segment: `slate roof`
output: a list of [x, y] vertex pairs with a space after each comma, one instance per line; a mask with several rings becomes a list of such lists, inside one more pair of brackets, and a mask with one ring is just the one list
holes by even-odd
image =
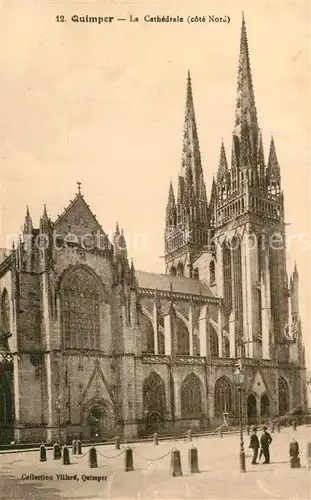
[[153, 273], [142, 271], [136, 271], [135, 274], [140, 288], [153, 289], [164, 291], [170, 291], [172, 285], [172, 291], [178, 293], [179, 293], [210, 297], [215, 297], [214, 295], [205, 281], [190, 278], [175, 276], [177, 277], [163, 274]]

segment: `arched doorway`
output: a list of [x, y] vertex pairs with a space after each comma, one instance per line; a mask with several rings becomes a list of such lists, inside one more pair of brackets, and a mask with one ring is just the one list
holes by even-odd
[[115, 424], [114, 411], [112, 406], [109, 402], [104, 400], [94, 401], [88, 405], [86, 412], [86, 422], [88, 430], [89, 439], [92, 441], [100, 440], [106, 437], [113, 436], [115, 432]]
[[254, 394], [250, 394], [247, 399], [247, 411], [248, 423], [256, 423], [257, 421], [257, 413], [256, 402], [256, 398]]
[[267, 394], [263, 394], [263, 395], [261, 398], [261, 417], [264, 418], [268, 418], [270, 414], [270, 402]]
[[159, 429], [163, 421], [166, 406], [165, 389], [165, 385], [163, 380], [156, 372], [152, 372], [145, 381], [143, 385], [143, 400], [144, 414], [146, 418], [146, 425], [147, 429], [151, 432]]

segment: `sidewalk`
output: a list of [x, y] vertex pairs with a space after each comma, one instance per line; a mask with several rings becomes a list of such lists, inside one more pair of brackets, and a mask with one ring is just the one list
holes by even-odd
[[[134, 472], [124, 472], [124, 445], [120, 451], [116, 451], [113, 446], [97, 446], [99, 468], [90, 469], [88, 462], [88, 448], [84, 448], [82, 457], [71, 456], [72, 465], [68, 466], [52, 459], [52, 452], [48, 451], [48, 462], [40, 462], [38, 453], [28, 452], [13, 455], [5, 454], [0, 455], [1, 476], [10, 476], [20, 483], [32, 484], [34, 489], [46, 490], [47, 494], [53, 491], [57, 492], [57, 498], [86, 500], [113, 499], [134, 499], [138, 500], [161, 499], [243, 500], [264, 500], [268, 499], [293, 500], [308, 500], [310, 496], [310, 472], [306, 467], [306, 447], [310, 437], [310, 427], [299, 427], [295, 433], [289, 427], [281, 432], [272, 434], [273, 440], [271, 447], [271, 464], [252, 466], [250, 462], [251, 455], [248, 445], [249, 438], [245, 435], [246, 466], [247, 472], [243, 474], [239, 470], [239, 435], [226, 435], [223, 439], [216, 437], [204, 437], [194, 438], [193, 443], [182, 441], [161, 441], [157, 447], [152, 443], [138, 443], [131, 445], [133, 452]], [[302, 469], [291, 469], [289, 465], [289, 444], [294, 436], [300, 444]], [[182, 477], [170, 477], [170, 452], [174, 446], [180, 450], [183, 473]], [[197, 447], [200, 473], [191, 476], [188, 471], [188, 450], [193, 445]], [[40, 480], [22, 479], [24, 473], [27, 477], [31, 474], [53, 478]], [[72, 479], [59, 479], [57, 475], [76, 476]]]

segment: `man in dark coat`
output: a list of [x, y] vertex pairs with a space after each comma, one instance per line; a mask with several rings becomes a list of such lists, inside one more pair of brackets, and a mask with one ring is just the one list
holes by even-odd
[[260, 440], [261, 447], [265, 460], [263, 463], [264, 464], [269, 464], [270, 462], [270, 454], [269, 447], [272, 441], [272, 437], [271, 436], [267, 431], [267, 427], [265, 425], [262, 430], [263, 430], [263, 433]]
[[259, 440], [257, 436], [257, 428], [255, 427], [253, 427], [252, 434], [251, 433], [249, 448], [251, 448], [253, 451], [252, 464], [257, 464], [258, 451], [260, 446], [259, 444]]

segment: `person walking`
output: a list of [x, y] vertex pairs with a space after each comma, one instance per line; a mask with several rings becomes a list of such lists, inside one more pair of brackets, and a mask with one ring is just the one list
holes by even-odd
[[265, 459], [263, 463], [264, 464], [269, 464], [270, 462], [270, 452], [269, 448], [272, 441], [272, 438], [268, 431], [266, 426], [264, 426], [262, 430], [263, 430], [263, 433], [260, 440], [261, 448]]
[[252, 432], [250, 439], [249, 449], [250, 447], [253, 451], [253, 455], [251, 464], [257, 464], [258, 451], [260, 447], [259, 442], [259, 440], [257, 434], [257, 428], [255, 427], [253, 427]]

